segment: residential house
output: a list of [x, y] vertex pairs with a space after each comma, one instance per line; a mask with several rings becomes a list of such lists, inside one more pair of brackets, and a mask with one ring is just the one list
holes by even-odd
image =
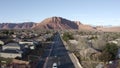
[[0, 45], [4, 45], [4, 43], [1, 39], [0, 41]]
[[14, 59], [13, 58], [12, 64], [11, 64], [13, 68], [30, 68], [29, 62], [27, 61], [20, 60]]
[[22, 57], [23, 52], [22, 49], [23, 49], [22, 45], [20, 45], [17, 43], [9, 43], [7, 44], [2, 46], [2, 51], [0, 53], [0, 57], [9, 58]]
[[38, 44], [38, 42], [34, 41], [20, 41], [19, 44], [24, 45], [25, 48], [29, 48], [33, 50], [34, 48], [35, 50], [35, 48]]
[[2, 45], [2, 50], [9, 49], [19, 49], [20, 51], [20, 47], [21, 48], [19, 44], [15, 43], [9, 43], [7, 44], [3, 46]]
[[7, 49], [5, 50], [0, 52], [0, 57], [9, 58], [22, 57], [22, 53], [24, 52], [17, 50], [11, 49]]

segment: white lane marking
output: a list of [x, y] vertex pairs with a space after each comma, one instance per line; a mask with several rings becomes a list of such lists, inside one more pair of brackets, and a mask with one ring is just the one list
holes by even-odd
[[53, 47], [53, 43], [52, 46], [50, 50], [49, 54], [46, 59], [44, 64], [43, 68], [46, 68], [48, 60], [51, 54]]

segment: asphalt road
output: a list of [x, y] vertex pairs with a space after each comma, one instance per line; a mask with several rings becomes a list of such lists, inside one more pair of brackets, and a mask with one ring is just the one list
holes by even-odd
[[112, 63], [107, 65], [107, 68], [117, 68], [119, 62], [117, 60], [113, 60], [115, 61], [112, 61]]
[[57, 68], [75, 68], [69, 56], [68, 57], [68, 52], [65, 48], [60, 38], [60, 36], [58, 33], [54, 38], [53, 43], [54, 41], [54, 43], [50, 45], [46, 48], [45, 52], [41, 57], [41, 59], [40, 59], [38, 64], [37, 64], [36, 68], [52, 68], [53, 67], [53, 63], [57, 63]]

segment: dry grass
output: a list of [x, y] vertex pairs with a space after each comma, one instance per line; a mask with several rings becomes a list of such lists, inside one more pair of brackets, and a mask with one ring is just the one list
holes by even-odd
[[92, 61], [82, 61], [81, 63], [83, 67], [84, 68], [96, 68], [96, 66], [100, 63], [102, 62]]

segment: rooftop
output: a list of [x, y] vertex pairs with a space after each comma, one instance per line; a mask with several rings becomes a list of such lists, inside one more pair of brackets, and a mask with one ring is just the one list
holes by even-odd
[[9, 43], [3, 46], [11, 46], [17, 47], [21, 46], [17, 43]]
[[3, 53], [18, 53], [22, 52], [22, 51], [15, 49], [6, 49], [3, 51], [0, 52]]

